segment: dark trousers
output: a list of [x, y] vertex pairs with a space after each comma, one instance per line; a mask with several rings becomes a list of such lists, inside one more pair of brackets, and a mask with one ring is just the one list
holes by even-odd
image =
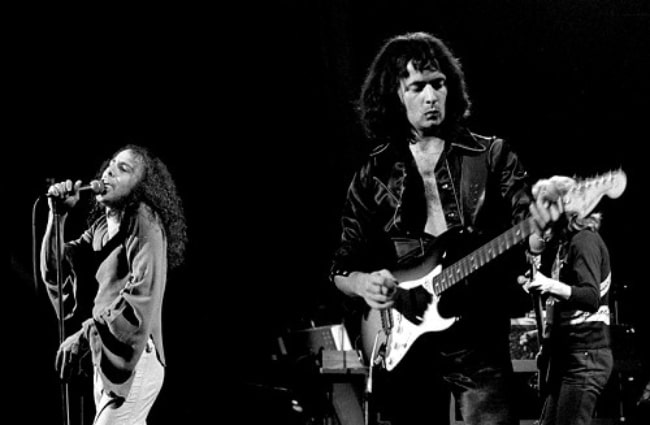
[[540, 420], [541, 425], [587, 425], [591, 423], [597, 400], [608, 381], [613, 368], [613, 359], [611, 349], [607, 348], [589, 349], [564, 353], [551, 353], [549, 393], [546, 397]]
[[422, 337], [411, 348], [404, 358], [393, 371], [386, 373], [381, 399], [386, 413], [392, 425], [449, 424], [449, 414], [450, 396], [452, 392], [459, 402], [464, 423], [470, 425], [518, 424], [512, 404], [512, 387], [513, 371], [507, 345], [464, 349], [451, 352], [441, 352], [436, 347], [435, 341]]

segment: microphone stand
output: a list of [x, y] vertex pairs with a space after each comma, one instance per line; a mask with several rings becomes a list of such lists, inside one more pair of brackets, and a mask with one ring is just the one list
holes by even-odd
[[[56, 279], [58, 291], [58, 319], [59, 341], [59, 346], [65, 339], [65, 327], [64, 323], [65, 317], [63, 299], [62, 265], [61, 252], [63, 245], [61, 233], [61, 217], [58, 211], [58, 201], [54, 200], [51, 204], [52, 206], [55, 244]], [[63, 425], [70, 425], [69, 404], [69, 389], [68, 385], [65, 381], [61, 380], [60, 384], [61, 388], [62, 416]]]

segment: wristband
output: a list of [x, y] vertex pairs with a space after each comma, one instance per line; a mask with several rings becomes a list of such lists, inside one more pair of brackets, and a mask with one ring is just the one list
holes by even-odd
[[334, 281], [334, 277], [337, 276], [348, 277], [351, 273], [351, 271], [342, 269], [335, 269], [331, 271], [330, 275], [330, 279], [332, 282]]

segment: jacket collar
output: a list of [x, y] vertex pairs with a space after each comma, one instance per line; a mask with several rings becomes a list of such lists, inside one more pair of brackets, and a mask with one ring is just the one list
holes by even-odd
[[[465, 128], [461, 128], [452, 134], [450, 145], [455, 148], [472, 152], [484, 152], [487, 148], [484, 142], [490, 139], [483, 136], [476, 135]], [[484, 143], [483, 143], [478, 139], [482, 139]]]
[[[473, 133], [463, 126], [450, 134], [447, 139], [450, 141], [449, 146], [458, 149], [470, 152], [484, 152], [487, 148], [487, 142], [490, 138]], [[388, 150], [392, 144], [388, 142], [377, 145], [370, 154], [371, 157], [379, 155]]]

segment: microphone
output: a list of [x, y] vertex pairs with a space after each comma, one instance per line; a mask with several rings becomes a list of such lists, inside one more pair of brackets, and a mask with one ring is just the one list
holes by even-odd
[[[100, 194], [105, 192], [105, 187], [102, 181], [98, 180], [92, 180], [91, 182], [85, 185], [80, 186], [79, 191], [79, 192], [86, 191], [91, 191], [96, 194]], [[51, 198], [52, 195], [48, 193], [47, 196]]]
[[104, 192], [105, 188], [104, 183], [100, 180], [92, 180], [89, 184], [85, 185], [82, 185], [79, 189], [80, 193], [82, 191], [90, 190], [96, 194], [100, 194]]

